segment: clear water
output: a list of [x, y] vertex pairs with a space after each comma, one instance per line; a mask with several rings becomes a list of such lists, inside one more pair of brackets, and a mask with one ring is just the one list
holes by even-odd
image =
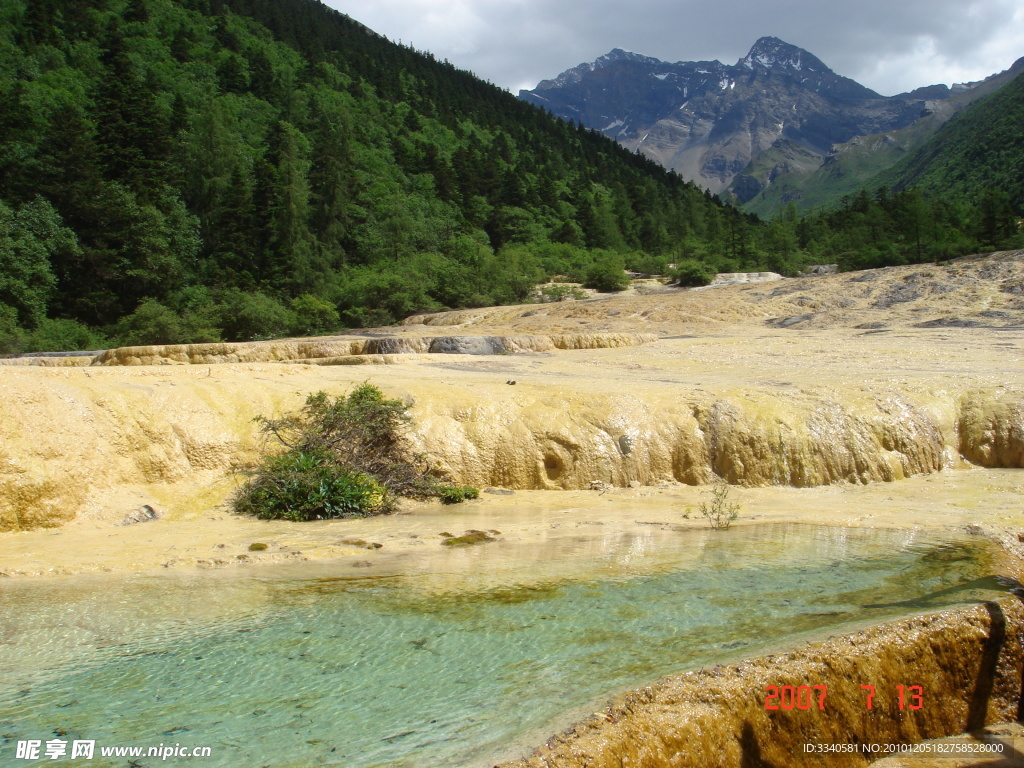
[[[538, 551], [527, 574], [495, 542], [450, 553], [450, 569], [371, 576], [347, 563], [291, 569], [253, 569], [246, 573], [181, 574], [10, 581], [0, 586], [0, 765], [33, 764], [13, 759], [18, 739], [95, 739], [99, 745], [211, 746], [211, 759], [165, 761], [213, 766], [345, 766], [349, 768], [450, 768], [488, 765], [544, 738], [618, 693], [667, 674], [758, 653], [850, 625], [991, 597], [992, 551], [976, 537], [950, 541], [904, 532], [775, 525], [737, 528], [726, 532], [653, 530], [642, 537], [618, 535]], [[128, 765], [127, 758], [104, 760], [39, 760], [38, 765]]]

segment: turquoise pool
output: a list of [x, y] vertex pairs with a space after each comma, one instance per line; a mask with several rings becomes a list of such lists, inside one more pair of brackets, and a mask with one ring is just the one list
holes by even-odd
[[466, 768], [513, 756], [614, 694], [664, 675], [758, 653], [855, 624], [991, 597], [992, 549], [980, 538], [791, 525], [737, 527], [726, 532], [653, 530], [643, 535], [610, 534], [595, 542], [561, 542], [539, 560], [575, 559], [574, 568], [524, 571], [501, 557], [501, 540], [444, 555], [431, 573], [411, 571], [374, 575], [347, 562], [303, 567], [270, 567], [220, 572], [11, 580], [0, 585], [0, 765], [127, 765], [127, 758], [14, 760], [17, 742], [32, 739], [95, 740], [98, 746], [210, 746], [212, 756], [201, 760], [141, 758], [140, 765], [189, 763], [207, 766], [345, 766], [349, 768]]

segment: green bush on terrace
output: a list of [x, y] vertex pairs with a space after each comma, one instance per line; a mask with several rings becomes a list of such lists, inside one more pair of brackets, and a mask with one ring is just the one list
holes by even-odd
[[706, 263], [692, 259], [684, 259], [679, 261], [671, 273], [677, 285], [681, 287], [696, 287], [710, 285], [716, 277], [716, 270]]
[[431, 476], [423, 456], [412, 452], [404, 433], [411, 421], [406, 404], [396, 399], [387, 399], [377, 387], [364, 383], [347, 395], [332, 399], [323, 391], [310, 395], [300, 412], [277, 419], [257, 417], [262, 433], [283, 445], [285, 449], [241, 470], [249, 477], [232, 498], [234, 512], [264, 519], [308, 520], [359, 517], [389, 513], [395, 510], [398, 497], [428, 498], [439, 497], [445, 504], [476, 497], [476, 489], [448, 485]]

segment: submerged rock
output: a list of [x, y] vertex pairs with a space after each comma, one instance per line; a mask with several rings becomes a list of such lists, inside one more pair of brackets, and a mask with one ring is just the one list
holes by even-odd
[[478, 530], [467, 530], [464, 535], [458, 537], [450, 536], [442, 541], [442, 545], [452, 547], [467, 546], [497, 540], [487, 532]]

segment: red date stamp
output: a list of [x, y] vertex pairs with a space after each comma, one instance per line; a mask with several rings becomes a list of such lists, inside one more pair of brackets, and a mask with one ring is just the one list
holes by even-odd
[[823, 685], [807, 686], [782, 686], [768, 685], [766, 689], [765, 710], [808, 710], [813, 708], [816, 700], [818, 710], [824, 710], [827, 693], [827, 687]]
[[[828, 693], [826, 685], [779, 686], [770, 684], [766, 689], [765, 710], [825, 710]], [[899, 710], [918, 710], [924, 708], [924, 694], [923, 687], [918, 685], [895, 685], [896, 700]], [[877, 693], [874, 685], [862, 685], [861, 689], [864, 696], [866, 710], [873, 710]]]

